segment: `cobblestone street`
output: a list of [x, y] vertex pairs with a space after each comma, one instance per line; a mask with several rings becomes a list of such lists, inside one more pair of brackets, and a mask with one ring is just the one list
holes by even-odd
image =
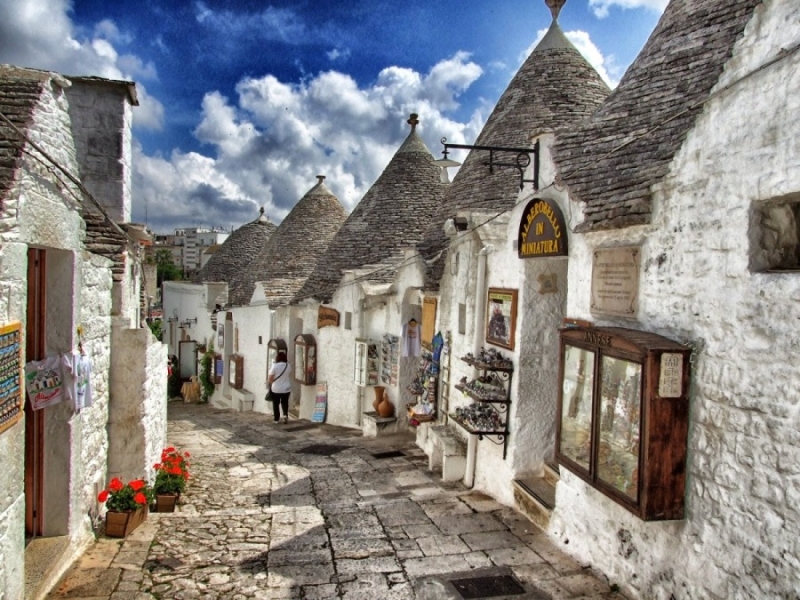
[[[100, 537], [67, 574], [49, 599], [94, 600], [207, 599], [340, 598], [369, 600], [502, 597], [517, 598], [621, 598], [609, 585], [559, 551], [538, 528], [519, 513], [457, 483], [442, 483], [438, 475], [427, 470], [427, 460], [410, 433], [376, 439], [362, 438], [360, 431], [300, 421], [275, 426], [268, 415], [217, 410], [207, 405], [174, 403], [170, 403], [168, 442], [191, 454], [192, 479], [175, 514], [152, 514], [126, 541]], [[525, 592], [501, 587], [489, 592], [475, 592], [482, 585], [521, 582]], [[495, 579], [461, 582], [458, 589], [449, 581], [471, 579], [478, 575]]]

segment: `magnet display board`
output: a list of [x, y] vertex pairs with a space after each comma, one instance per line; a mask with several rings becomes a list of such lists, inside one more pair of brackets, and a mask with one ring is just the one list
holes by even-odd
[[24, 397], [21, 348], [21, 322], [12, 322], [0, 328], [0, 433], [8, 429], [20, 420], [24, 412]]

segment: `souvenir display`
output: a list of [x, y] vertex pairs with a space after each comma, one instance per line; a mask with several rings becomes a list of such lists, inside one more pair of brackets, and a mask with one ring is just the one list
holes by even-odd
[[480, 440], [487, 435], [493, 437], [504, 446], [503, 457], [506, 457], [508, 430], [508, 408], [511, 403], [510, 396], [511, 382], [513, 371], [513, 362], [495, 349], [482, 349], [475, 355], [469, 353], [461, 358], [462, 360], [480, 370], [480, 375], [471, 381], [465, 376], [454, 387], [476, 402], [465, 407], [459, 407], [449, 416], [470, 433], [478, 435]]
[[22, 388], [21, 335], [21, 325], [18, 321], [0, 328], [0, 432], [9, 428], [22, 418], [24, 402]]
[[575, 326], [561, 331], [560, 391], [558, 413], [556, 455], [559, 462], [598, 489], [645, 520], [683, 519], [688, 413], [689, 348], [655, 334], [619, 328], [599, 328]]
[[379, 352], [377, 343], [367, 340], [358, 339], [355, 343], [354, 370], [354, 380], [355, 384], [362, 387], [367, 386], [373, 386], [378, 384], [379, 374]]
[[418, 397], [416, 404], [407, 405], [409, 424], [415, 426], [422, 422], [435, 421], [441, 356], [444, 346], [444, 340], [441, 333], [437, 333], [432, 340], [431, 349], [422, 349], [414, 379], [407, 389], [409, 393]]
[[398, 379], [400, 348], [400, 337], [392, 334], [385, 334], [382, 339], [381, 350], [382, 361], [381, 364], [381, 383], [388, 385], [397, 385]]

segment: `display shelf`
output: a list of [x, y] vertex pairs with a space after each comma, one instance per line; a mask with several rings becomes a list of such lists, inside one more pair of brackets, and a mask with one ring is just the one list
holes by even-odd
[[474, 401], [467, 408], [459, 408], [448, 416], [470, 434], [477, 435], [479, 439], [489, 436], [498, 439], [492, 443], [503, 444], [503, 458], [506, 459], [509, 430], [508, 423], [508, 412], [511, 401], [511, 386], [514, 368], [512, 361], [495, 350], [491, 349], [487, 351], [481, 350], [477, 357], [471, 354], [461, 357], [462, 361], [479, 370], [482, 374], [469, 383], [465, 378], [453, 387]]
[[474, 391], [463, 384], [460, 383], [453, 386], [458, 390], [462, 392], [466, 395], [479, 402], [482, 402], [494, 404], [499, 404], [505, 406], [500, 410], [506, 410], [506, 407], [512, 402], [506, 397], [487, 397], [481, 396]]
[[556, 457], [559, 463], [644, 520], [670, 520], [683, 518], [688, 426], [688, 397], [691, 350], [681, 344], [651, 333], [619, 328], [570, 327], [561, 331], [560, 386], [556, 440]]

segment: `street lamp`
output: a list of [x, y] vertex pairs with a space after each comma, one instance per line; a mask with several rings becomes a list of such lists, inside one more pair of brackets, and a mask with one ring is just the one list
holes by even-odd
[[[483, 151], [489, 151], [489, 158], [483, 164], [489, 167], [490, 172], [493, 173], [495, 167], [507, 167], [517, 169], [520, 177], [519, 188], [523, 189], [525, 183], [532, 183], [534, 190], [539, 190], [539, 153], [540, 145], [538, 139], [532, 148], [522, 148], [476, 145], [454, 144], [446, 142], [446, 138], [442, 137], [441, 142], [444, 147], [442, 159], [433, 160], [433, 164], [443, 168], [442, 182], [449, 182], [446, 172], [447, 167], [459, 166], [461, 163], [448, 158], [449, 150], [454, 149], [459, 149]], [[516, 154], [514, 162], [502, 162], [495, 157], [496, 153]], [[525, 171], [533, 160], [533, 179], [525, 179]]]

